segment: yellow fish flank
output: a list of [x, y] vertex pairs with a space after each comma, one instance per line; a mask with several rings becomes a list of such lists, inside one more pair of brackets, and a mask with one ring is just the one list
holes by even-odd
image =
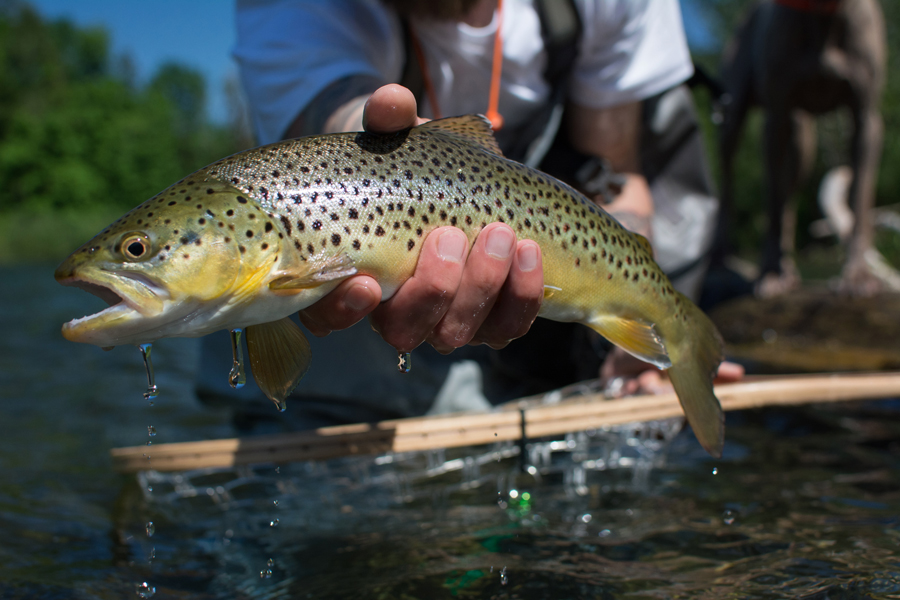
[[310, 350], [301, 331], [287, 316], [316, 302], [350, 274], [363, 273], [378, 279], [387, 300], [413, 272], [425, 237], [435, 227], [451, 225], [461, 228], [472, 243], [486, 224], [501, 221], [541, 245], [546, 296], [539, 315], [553, 320], [582, 322], [635, 356], [667, 370], [685, 413], [703, 447], [717, 457], [723, 445], [723, 414], [710, 383], [722, 359], [721, 339], [706, 315], [675, 289], [653, 259], [648, 241], [628, 231], [583, 195], [556, 179], [502, 157], [486, 121], [478, 115], [437, 120], [396, 134], [344, 133], [289, 140], [235, 154], [198, 171], [132, 210], [75, 252], [55, 272], [59, 283], [81, 287], [108, 301], [107, 310], [64, 324], [63, 335], [70, 340], [104, 346], [148, 343], [164, 337], [196, 337], [224, 329], [245, 329], [254, 378], [272, 399], [281, 402], [305, 374]]

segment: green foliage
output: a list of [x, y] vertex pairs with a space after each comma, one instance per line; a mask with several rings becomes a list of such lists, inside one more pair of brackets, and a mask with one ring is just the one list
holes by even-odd
[[[201, 74], [178, 64], [163, 65], [145, 89], [134, 88], [129, 60], [110, 57], [108, 34], [101, 28], [79, 28], [66, 21], [45, 22], [25, 4], [0, 0], [0, 183], [0, 219], [5, 223], [0, 234], [9, 238], [0, 245], [0, 261], [30, 258], [69, 251], [89, 237], [88, 232], [67, 248], [59, 248], [59, 240], [70, 237], [59, 230], [76, 230], [103, 225], [107, 219], [136, 205], [196, 169], [240, 149], [236, 132], [209, 124], [204, 116], [205, 83]], [[9, 242], [27, 230], [29, 242]]]

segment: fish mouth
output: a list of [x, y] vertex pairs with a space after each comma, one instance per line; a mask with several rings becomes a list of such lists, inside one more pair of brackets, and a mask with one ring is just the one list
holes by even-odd
[[57, 280], [60, 284], [81, 289], [104, 300], [109, 306], [99, 312], [74, 319], [64, 324], [62, 330], [63, 336], [70, 341], [89, 343], [107, 347], [124, 343], [123, 338], [134, 338], [136, 326], [146, 318], [160, 315], [169, 296], [168, 292], [152, 279], [140, 273], [111, 271], [104, 269], [100, 269], [90, 276], [81, 274], [57, 275]]

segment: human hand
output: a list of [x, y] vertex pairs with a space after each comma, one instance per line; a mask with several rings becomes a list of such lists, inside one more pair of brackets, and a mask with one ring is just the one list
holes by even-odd
[[621, 225], [627, 229], [643, 236], [652, 242], [652, 233], [651, 222], [655, 209], [649, 186], [645, 178], [641, 175], [633, 173], [625, 173], [625, 182], [620, 193], [608, 204], [603, 205], [604, 210], [619, 221]]
[[[600, 373], [600, 378], [608, 383], [620, 377], [621, 385], [616, 391], [618, 395], [624, 396], [638, 394], [659, 394], [673, 391], [673, 387], [665, 372], [648, 363], [640, 360], [618, 347], [614, 347], [602, 365]], [[736, 363], [725, 361], [720, 364], [714, 383], [733, 383], [743, 379], [745, 372], [744, 367]]]
[[[480, 233], [470, 250], [466, 234], [454, 227], [441, 227], [431, 232], [426, 238], [414, 273], [388, 301], [381, 303], [382, 290], [375, 279], [365, 275], [350, 277], [320, 301], [300, 312], [300, 319], [314, 335], [320, 336], [351, 326], [368, 314], [376, 331], [400, 352], [410, 351], [425, 340], [443, 354], [467, 344], [486, 344], [498, 349], [527, 332], [538, 312], [543, 298], [543, 273], [540, 247], [532, 240], [517, 240], [513, 229], [502, 223], [492, 223]], [[415, 98], [409, 90], [398, 85], [389, 85], [378, 89], [368, 100], [363, 120], [366, 131], [391, 132], [427, 122], [417, 116]]]

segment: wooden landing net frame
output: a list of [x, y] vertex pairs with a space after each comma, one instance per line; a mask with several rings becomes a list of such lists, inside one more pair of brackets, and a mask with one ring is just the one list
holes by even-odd
[[[151, 469], [158, 471], [179, 471], [270, 463], [279, 464], [357, 455], [407, 452], [489, 444], [496, 442], [524, 440], [631, 423], [651, 421], [681, 416], [682, 410], [674, 393], [608, 400], [601, 394], [587, 394], [553, 403], [547, 403], [548, 395], [511, 402], [493, 412], [473, 414], [466, 413], [392, 420], [375, 423], [328, 427], [304, 432], [215, 440], [153, 445]], [[900, 372], [881, 373], [780, 376], [717, 386], [716, 393], [725, 411], [765, 407], [884, 398], [900, 396]], [[111, 449], [114, 469], [125, 474], [148, 470], [147, 446]]]

